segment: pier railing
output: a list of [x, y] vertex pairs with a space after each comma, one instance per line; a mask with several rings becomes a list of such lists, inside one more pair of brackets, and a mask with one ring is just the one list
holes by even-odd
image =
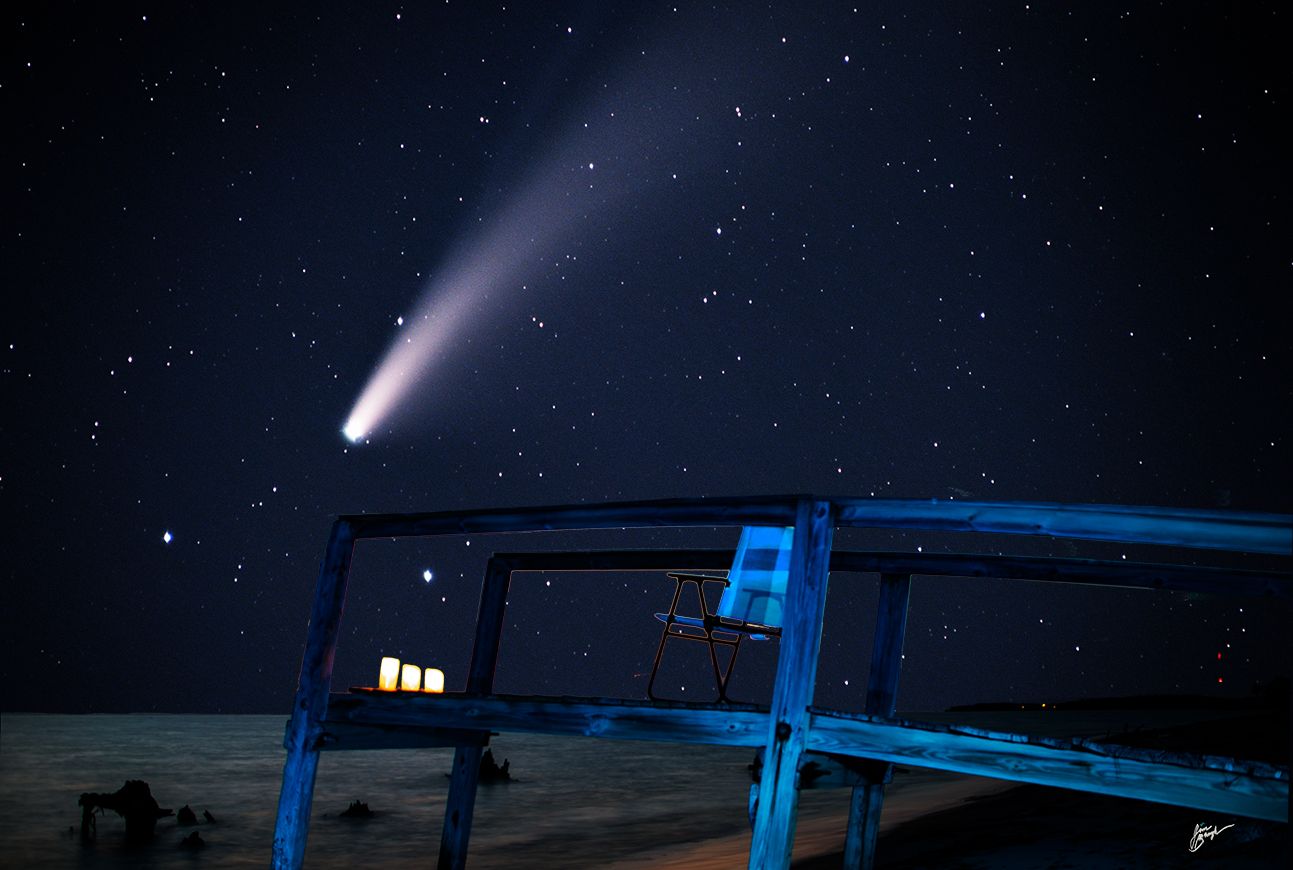
[[[459, 512], [342, 516], [333, 525], [317, 586], [295, 702], [285, 738], [287, 753], [275, 832], [273, 867], [302, 866], [319, 750], [453, 745], [456, 749], [440, 849], [440, 868], [465, 867], [481, 751], [491, 730], [762, 747], [749, 867], [787, 868], [792, 850], [802, 769], [810, 756], [839, 783], [853, 786], [844, 866], [871, 867], [885, 786], [894, 762], [1121, 796], [1288, 822], [1289, 769], [1256, 762], [1104, 745], [1084, 739], [1059, 740], [895, 719], [894, 711], [912, 575], [969, 576], [1287, 598], [1293, 586], [1289, 573], [1035, 557], [832, 551], [836, 527], [907, 529], [1029, 535], [1293, 556], [1293, 516], [1272, 514], [1119, 506], [785, 497], [702, 499]], [[330, 693], [333, 662], [355, 541], [374, 538], [636, 527], [792, 525], [796, 528], [772, 700], [768, 706], [498, 695], [492, 690], [508, 587], [513, 571], [711, 570], [731, 567], [732, 550], [682, 550], [495, 554], [486, 571], [466, 691], [460, 694]], [[865, 711], [851, 714], [812, 706], [829, 575], [830, 571], [878, 573], [881, 585]]]

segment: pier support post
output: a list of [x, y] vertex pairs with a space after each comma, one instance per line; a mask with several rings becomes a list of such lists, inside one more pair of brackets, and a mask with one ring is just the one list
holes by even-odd
[[316, 589], [294, 705], [284, 742], [287, 752], [276, 820], [271, 865], [274, 870], [297, 870], [303, 865], [319, 751], [318, 744], [327, 707], [338, 635], [355, 541], [354, 530], [346, 520], [338, 519], [333, 525]]
[[479, 745], [461, 745], [456, 747], [440, 843], [437, 870], [461, 870], [465, 867], [483, 747]]
[[[512, 565], [495, 556], [489, 560], [482, 590], [466, 693], [473, 695], [492, 695]], [[483, 753], [483, 743], [456, 746], [440, 844], [437, 870], [461, 870], [465, 867], [479, 775], [480, 760]]]
[[798, 504], [789, 580], [785, 602], [777, 672], [769, 718], [770, 726], [765, 752], [749, 860], [749, 870], [785, 870], [789, 867], [797, 818], [798, 770], [806, 747], [823, 622], [834, 521], [831, 505], [828, 501], [803, 500]]
[[[895, 711], [896, 695], [900, 673], [910, 590], [910, 575], [882, 574], [865, 710], [867, 714], [891, 717]], [[893, 765], [877, 761], [864, 782], [854, 787], [851, 800], [843, 863], [844, 870], [872, 870], [875, 865], [875, 851], [885, 786], [891, 780]]]

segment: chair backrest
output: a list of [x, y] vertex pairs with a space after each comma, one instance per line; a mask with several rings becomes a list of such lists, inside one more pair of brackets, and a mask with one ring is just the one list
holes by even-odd
[[718, 615], [767, 626], [780, 626], [789, 573], [794, 527], [743, 527], [733, 565], [717, 611]]

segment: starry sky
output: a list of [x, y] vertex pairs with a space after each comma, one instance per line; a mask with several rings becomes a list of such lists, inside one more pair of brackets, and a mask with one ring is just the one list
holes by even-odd
[[[6, 710], [272, 712], [289, 709], [320, 558], [334, 514], [794, 492], [1290, 510], [1287, 172], [1288, 85], [1277, 4], [465, 3], [422, 4], [20, 4], [9, 12], [0, 94], [5, 119], [0, 495], [6, 528], [0, 644]], [[1287, 669], [1288, 603], [936, 578], [915, 583], [899, 708], [1163, 691], [1238, 694]], [[734, 528], [366, 542], [357, 550], [335, 686], [372, 685], [381, 654], [444, 667], [450, 688], [463, 683], [483, 562], [493, 549], [735, 545]], [[661, 575], [527, 575], [513, 584], [498, 689], [641, 697], [672, 584]], [[876, 578], [833, 576], [817, 701], [857, 710], [864, 696]], [[836, 546], [1189, 560], [1288, 570], [1288, 561], [1046, 541], [848, 531]], [[369, 384], [403, 347], [405, 384], [351, 442], [342, 432]], [[705, 695], [704, 660], [671, 650], [661, 679], [679, 698]], [[733, 695], [766, 695], [776, 644], [745, 651]]]

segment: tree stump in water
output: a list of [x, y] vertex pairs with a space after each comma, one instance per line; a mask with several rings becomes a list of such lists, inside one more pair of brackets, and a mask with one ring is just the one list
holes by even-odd
[[94, 815], [97, 809], [111, 809], [124, 818], [126, 823], [126, 842], [131, 843], [146, 842], [154, 837], [156, 821], [160, 818], [172, 815], [173, 809], [161, 809], [153, 797], [147, 782], [139, 780], [125, 782], [122, 788], [113, 793], [83, 793], [78, 802], [82, 809], [81, 837], [83, 841], [93, 841], [95, 828]]

